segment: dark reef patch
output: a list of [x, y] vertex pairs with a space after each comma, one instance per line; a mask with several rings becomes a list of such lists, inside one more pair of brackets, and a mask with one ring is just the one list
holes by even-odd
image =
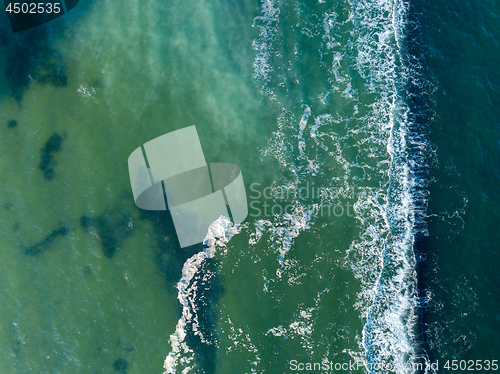
[[57, 87], [63, 87], [67, 85], [67, 77], [60, 53], [49, 47], [50, 32], [53, 30], [50, 26], [44, 26], [35, 28], [19, 34], [12, 34], [7, 24], [0, 25], [0, 55], [2, 60], [0, 65], [4, 67], [4, 81], [7, 89], [1, 91], [10, 93], [19, 104], [22, 101], [25, 91], [34, 80], [42, 84], [51, 84]]
[[127, 369], [129, 368], [129, 364], [128, 363], [125, 359], [121, 358], [120, 358], [113, 363], [113, 366], [114, 370], [122, 374], [125, 374]]
[[134, 226], [132, 218], [126, 211], [120, 211], [114, 210], [95, 218], [84, 216], [80, 217], [80, 222], [81, 226], [100, 240], [102, 247], [102, 251], [105, 257], [112, 258], [116, 251], [121, 248], [121, 244], [130, 234]]
[[58, 52], [47, 49], [45, 52], [45, 57], [41, 59], [40, 63], [37, 67], [35, 78], [41, 85], [50, 84], [56, 87], [67, 87], [67, 76], [63, 65], [62, 64], [62, 57]]
[[65, 236], [69, 233], [69, 229], [63, 226], [58, 229], [54, 230], [42, 241], [31, 246], [26, 247], [25, 251], [25, 255], [36, 256], [42, 253], [52, 243], [54, 239], [60, 236]]
[[86, 265], [84, 268], [83, 273], [86, 278], [90, 278], [92, 275], [92, 267], [90, 265]]
[[92, 222], [93, 222], [91, 218], [86, 216], [82, 216], [81, 218], [80, 216], [80, 223], [83, 228], [88, 229], [92, 228]]
[[45, 144], [41, 151], [41, 162], [39, 165], [40, 170], [44, 171], [44, 178], [49, 181], [53, 179], [55, 175], [53, 168], [56, 163], [53, 158], [53, 153], [59, 152], [63, 141], [64, 137], [56, 133], [54, 133]]
[[186, 260], [196, 253], [200, 252], [203, 248], [201, 244], [185, 248], [180, 248], [173, 222], [169, 211], [156, 211], [140, 210], [142, 220], [147, 220], [151, 223], [156, 234], [157, 242], [157, 246], [154, 253], [154, 259], [158, 266], [161, 274], [165, 277], [169, 290], [177, 293], [176, 285], [182, 275], [182, 267]]
[[12, 128], [11, 129], [16, 127], [17, 125], [17, 121], [13, 120], [9, 120], [8, 123], [8, 128]]

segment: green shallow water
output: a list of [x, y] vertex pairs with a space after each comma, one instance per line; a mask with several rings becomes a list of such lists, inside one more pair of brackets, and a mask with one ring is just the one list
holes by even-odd
[[[1, 196], [2, 259], [0, 272], [2, 313], [1, 330], [2, 372], [26, 372], [32, 370], [49, 373], [90, 373], [111, 372], [113, 361], [124, 357], [130, 364], [129, 373], [161, 372], [164, 359], [170, 349], [169, 336], [174, 330], [179, 314], [175, 289], [167, 281], [157, 258], [157, 235], [151, 222], [140, 218], [140, 211], [134, 206], [128, 179], [127, 158], [137, 146], [173, 130], [196, 124], [208, 162], [231, 162], [245, 166], [246, 175], [262, 172], [262, 164], [257, 170], [244, 161], [258, 156], [258, 147], [266, 145], [263, 130], [268, 124], [268, 114], [251, 80], [252, 66], [246, 66], [239, 61], [252, 51], [251, 46], [236, 48], [228, 55], [217, 36], [228, 34], [222, 42], [235, 45], [252, 29], [238, 27], [241, 17], [249, 24], [243, 3], [233, 10], [220, 7], [222, 12], [215, 12], [218, 4], [199, 2], [195, 8], [180, 2], [161, 7], [131, 1], [124, 3], [109, 2], [80, 4], [75, 17], [50, 33], [45, 43], [60, 53], [67, 75], [67, 88], [32, 81], [19, 104], [12, 96], [2, 99], [0, 121], [17, 120], [17, 128], [2, 127]], [[89, 235], [80, 223], [80, 216], [96, 217], [114, 213], [129, 215], [132, 234], [122, 240], [112, 259], [104, 257], [98, 231]], [[60, 152], [53, 153], [55, 178], [48, 182], [39, 167], [41, 160], [40, 151], [54, 132], [64, 137]], [[68, 227], [69, 234], [55, 238], [39, 256], [25, 256], [25, 248], [41, 242], [58, 227]], [[214, 27], [214, 17], [224, 17], [228, 20], [220, 27]]]

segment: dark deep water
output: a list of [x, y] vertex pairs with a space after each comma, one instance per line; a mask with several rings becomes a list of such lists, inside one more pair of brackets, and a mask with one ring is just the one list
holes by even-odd
[[436, 152], [430, 160], [432, 181], [429, 188], [428, 235], [416, 243], [427, 258], [422, 264], [420, 281], [424, 288], [422, 304], [426, 306], [424, 320], [425, 342], [431, 361], [439, 360], [441, 368], [449, 360], [498, 360], [500, 325], [500, 232], [497, 228], [500, 222], [500, 28], [500, 3], [493, 1], [435, 1], [413, 2], [414, 13], [420, 27], [419, 49], [425, 58], [425, 74], [433, 90], [424, 97], [433, 112], [429, 135]]

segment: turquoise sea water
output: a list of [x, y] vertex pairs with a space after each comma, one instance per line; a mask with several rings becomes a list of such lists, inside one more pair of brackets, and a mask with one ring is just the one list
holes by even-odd
[[[360, 363], [358, 369], [344, 372], [412, 373], [423, 371], [411, 363], [429, 363], [450, 360], [494, 360], [498, 350], [499, 254], [495, 228], [498, 218], [498, 125], [497, 121], [499, 41], [498, 4], [485, 0], [404, 2], [399, 0], [285, 1], [101, 1], [83, 0], [65, 16], [37, 28], [12, 35], [5, 12], [0, 17], [0, 174], [0, 373], [58, 373], [290, 373], [298, 363]], [[146, 212], [135, 207], [126, 163], [131, 152], [153, 138], [195, 124], [207, 162], [230, 162], [242, 168], [250, 214], [239, 228], [226, 227], [224, 240], [209, 245], [210, 257], [196, 264], [188, 260], [205, 250], [202, 244], [180, 249], [169, 212]], [[315, 372], [343, 372], [321, 368]], [[179, 280], [191, 279], [185, 288]]]

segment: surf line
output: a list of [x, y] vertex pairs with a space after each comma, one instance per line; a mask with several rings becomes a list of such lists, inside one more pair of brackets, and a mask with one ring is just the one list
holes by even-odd
[[[357, 16], [365, 21], [377, 22], [383, 31], [390, 37], [383, 41], [389, 55], [379, 54], [381, 64], [385, 67], [379, 76], [368, 76], [370, 86], [380, 95], [379, 102], [384, 109], [384, 119], [388, 120], [389, 137], [387, 143], [387, 152], [390, 157], [388, 175], [389, 179], [386, 192], [387, 200], [384, 209], [384, 226], [387, 234], [379, 255], [380, 267], [375, 283], [370, 286], [370, 303], [364, 314], [366, 320], [362, 333], [362, 342], [366, 363], [374, 365], [384, 363], [389, 363], [398, 368], [397, 373], [413, 373], [412, 369], [406, 368], [403, 363], [420, 360], [418, 347], [418, 335], [414, 333], [418, 323], [417, 312], [417, 274], [414, 248], [417, 226], [417, 217], [416, 185], [418, 181], [411, 152], [415, 140], [408, 89], [409, 66], [405, 41], [408, 30], [408, 6], [403, 0], [377, 2], [376, 7], [371, 0], [362, 1]], [[366, 14], [366, 7], [378, 10], [374, 13]], [[369, 51], [376, 52], [371, 45], [367, 47]], [[370, 374], [378, 370], [368, 370]]]

